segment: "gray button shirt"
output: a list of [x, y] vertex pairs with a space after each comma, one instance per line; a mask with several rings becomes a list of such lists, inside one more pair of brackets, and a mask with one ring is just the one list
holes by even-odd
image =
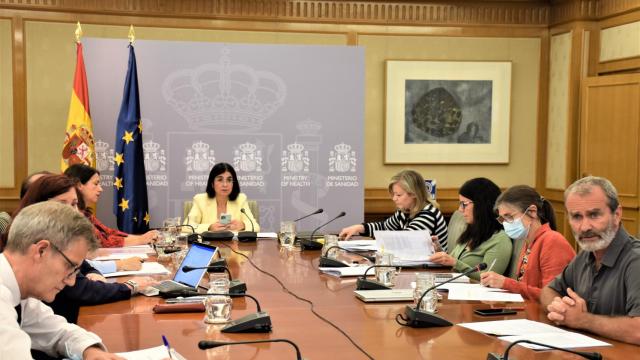
[[558, 292], [561, 296], [565, 296], [567, 287], [571, 288], [586, 301], [589, 313], [612, 316], [640, 316], [640, 242], [628, 234], [621, 226], [605, 253], [599, 270], [596, 270], [595, 258], [592, 252], [582, 251], [576, 257], [548, 286]]

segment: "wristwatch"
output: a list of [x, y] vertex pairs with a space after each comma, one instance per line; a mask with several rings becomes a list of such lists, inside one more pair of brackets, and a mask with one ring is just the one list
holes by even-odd
[[125, 282], [125, 284], [131, 286], [131, 295], [134, 295], [138, 293], [138, 283], [133, 280], [129, 280]]

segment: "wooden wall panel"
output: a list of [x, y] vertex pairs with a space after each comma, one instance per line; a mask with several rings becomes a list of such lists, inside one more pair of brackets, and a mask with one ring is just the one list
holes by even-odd
[[640, 74], [623, 75], [589, 78], [585, 80], [582, 89], [582, 101], [580, 149], [580, 172], [582, 176], [589, 174], [606, 177], [617, 187], [622, 207], [638, 208], [639, 201], [638, 197], [639, 185], [638, 181], [640, 153]]

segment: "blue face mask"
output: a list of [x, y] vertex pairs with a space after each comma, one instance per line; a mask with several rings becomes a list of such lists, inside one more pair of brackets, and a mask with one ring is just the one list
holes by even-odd
[[517, 240], [525, 238], [528, 234], [529, 228], [525, 228], [525, 227], [522, 221], [524, 214], [520, 218], [514, 219], [511, 223], [504, 221], [502, 225], [507, 235], [512, 239]]

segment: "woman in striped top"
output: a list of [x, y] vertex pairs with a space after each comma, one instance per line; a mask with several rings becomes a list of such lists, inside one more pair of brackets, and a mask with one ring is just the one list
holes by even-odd
[[342, 229], [339, 236], [345, 240], [356, 234], [373, 237], [375, 230], [428, 230], [432, 235], [437, 237], [441, 247], [447, 251], [447, 226], [442, 214], [426, 189], [425, 181], [419, 173], [411, 170], [405, 170], [392, 177], [388, 187], [389, 192], [398, 210], [390, 217], [384, 221], [358, 224]]

